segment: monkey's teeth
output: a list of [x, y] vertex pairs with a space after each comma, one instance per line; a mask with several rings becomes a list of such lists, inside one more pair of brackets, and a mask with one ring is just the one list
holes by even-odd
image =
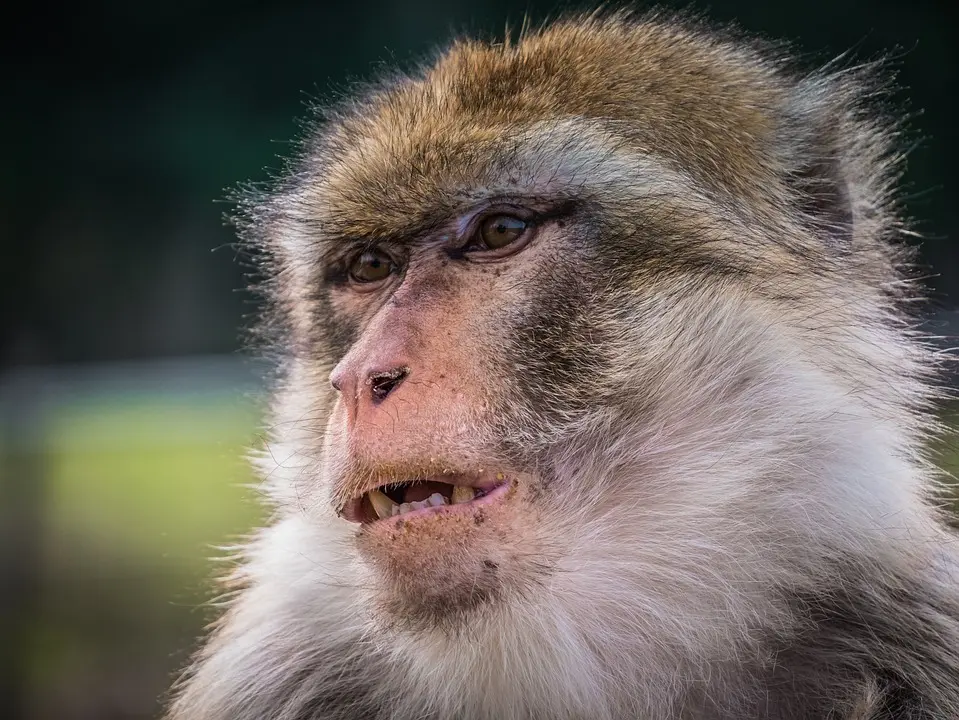
[[378, 517], [385, 518], [403, 515], [412, 511], [432, 507], [439, 507], [457, 503], [467, 502], [473, 498], [474, 492], [472, 488], [466, 487], [454, 487], [453, 496], [453, 503], [440, 493], [435, 493], [421, 501], [409, 502], [398, 504], [378, 489], [369, 491], [368, 495], [371, 503]]
[[454, 487], [452, 494], [452, 504], [461, 504], [469, 502], [474, 498], [474, 491], [472, 487], [464, 486], [457, 486]]
[[382, 492], [378, 490], [371, 490], [368, 494], [371, 503], [376, 513], [379, 518], [384, 518], [392, 516], [396, 503]]
[[435, 493], [425, 500], [400, 504], [394, 514], [399, 515], [405, 514], [412, 511], [432, 507], [437, 507], [447, 505], [448, 501], [439, 493]]

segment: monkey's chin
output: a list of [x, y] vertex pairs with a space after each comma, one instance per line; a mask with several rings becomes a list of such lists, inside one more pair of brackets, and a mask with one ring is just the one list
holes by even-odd
[[524, 500], [522, 490], [514, 481], [468, 504], [388, 518], [363, 525], [355, 538], [359, 552], [372, 573], [371, 601], [376, 615], [387, 623], [413, 630], [458, 628], [482, 607], [489, 607], [518, 584], [525, 570], [516, 562], [529, 548], [523, 548], [524, 540], [531, 534], [529, 506]]

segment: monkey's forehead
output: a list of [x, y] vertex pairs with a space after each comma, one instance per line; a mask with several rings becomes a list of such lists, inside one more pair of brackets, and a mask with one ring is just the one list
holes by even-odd
[[522, 192], [539, 193], [572, 192], [609, 171], [598, 164], [612, 156], [655, 158], [706, 183], [748, 194], [768, 183], [769, 153], [766, 144], [777, 123], [776, 108], [782, 101], [782, 83], [769, 61], [742, 44], [727, 44], [706, 33], [671, 22], [614, 18], [561, 22], [512, 44], [456, 43], [421, 75], [387, 84], [332, 117], [315, 138], [298, 191], [313, 220], [333, 235], [370, 236], [401, 234], [480, 196]]

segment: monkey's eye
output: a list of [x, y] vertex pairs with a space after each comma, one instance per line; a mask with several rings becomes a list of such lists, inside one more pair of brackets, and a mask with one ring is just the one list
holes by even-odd
[[377, 283], [383, 281], [396, 270], [396, 266], [392, 258], [385, 252], [379, 249], [373, 249], [362, 252], [351, 261], [348, 268], [349, 279], [353, 282], [359, 284]]
[[514, 216], [502, 214], [500, 215], [493, 215], [485, 219], [480, 226], [478, 232], [478, 239], [485, 249], [498, 250], [511, 245], [524, 235], [529, 225], [526, 221]]

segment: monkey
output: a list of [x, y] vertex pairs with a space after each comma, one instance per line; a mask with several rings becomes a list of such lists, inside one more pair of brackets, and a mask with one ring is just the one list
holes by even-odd
[[266, 448], [255, 458], [272, 518], [243, 547], [227, 582], [228, 603], [170, 695], [167, 720], [459, 719], [464, 720], [925, 720], [959, 718], [959, 543], [947, 524], [927, 439], [936, 435], [943, 359], [920, 329], [916, 308], [923, 295], [898, 189], [904, 160], [882, 62], [806, 69], [790, 48], [680, 14], [613, 11], [564, 17], [498, 41], [458, 38], [430, 64], [372, 82], [321, 109], [281, 177], [240, 197], [236, 223], [264, 277], [263, 347], [276, 358]]

